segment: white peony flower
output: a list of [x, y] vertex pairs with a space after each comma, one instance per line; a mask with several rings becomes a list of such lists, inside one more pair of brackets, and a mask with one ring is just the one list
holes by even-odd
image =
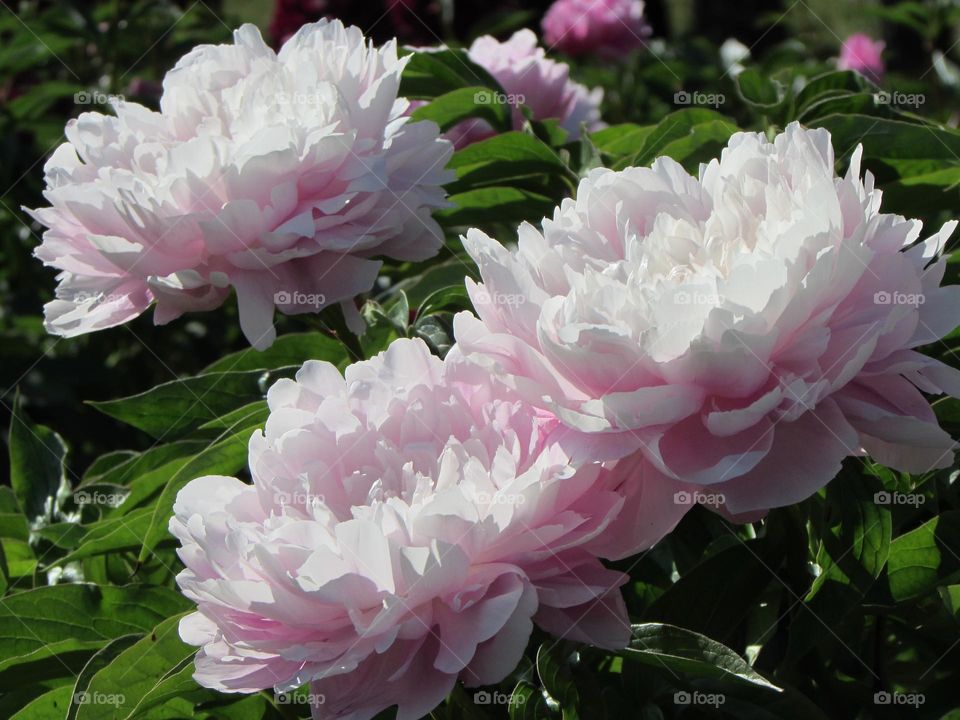
[[575, 200], [565, 200], [540, 231], [527, 223], [519, 229], [519, 248], [513, 252], [475, 229], [464, 242], [479, 266], [484, 284], [467, 283], [480, 320], [465, 312], [457, 317], [454, 330], [461, 350], [521, 393], [527, 401], [556, 413], [569, 426], [607, 441], [611, 457], [639, 450], [662, 472], [678, 481], [717, 488], [732, 513], [749, 513], [800, 501], [835, 477], [845, 456], [866, 454], [891, 467], [916, 474], [951, 465], [955, 443], [938, 425], [925, 393], [960, 395], [958, 371], [916, 351], [960, 325], [960, 287], [939, 287], [946, 264], [940, 253], [956, 222], [919, 244], [921, 222], [880, 212], [880, 196], [869, 173], [860, 181], [860, 149], [854, 152], [846, 177], [836, 177], [829, 133], [792, 124], [771, 143], [760, 134], [737, 133], [722, 154], [691, 178], [678, 163], [662, 157], [650, 168], [598, 169], [582, 181]]
[[186, 311], [215, 309], [236, 289], [243, 332], [256, 348], [268, 347], [276, 336], [271, 323], [275, 308], [287, 314], [314, 312], [341, 301], [351, 320], [360, 320], [350, 300], [373, 286], [381, 263], [376, 257], [415, 261], [435, 255], [443, 237], [430, 212], [446, 205], [441, 185], [452, 177], [444, 168], [453, 149], [432, 123], [409, 121], [406, 100], [396, 96], [406, 59], [399, 59], [394, 41], [375, 49], [356, 27], [345, 28], [338, 20], [306, 25], [275, 54], [251, 24], [237, 30], [234, 45], [201, 46], [188, 53], [165, 78], [160, 113], [134, 103], [114, 102], [116, 117], [86, 112], [66, 126], [67, 137], [45, 166], [49, 206], [31, 212], [48, 229], [35, 255], [60, 271], [57, 298], [46, 306], [47, 330], [68, 337], [122, 324], [156, 303], [154, 322], [163, 325]]

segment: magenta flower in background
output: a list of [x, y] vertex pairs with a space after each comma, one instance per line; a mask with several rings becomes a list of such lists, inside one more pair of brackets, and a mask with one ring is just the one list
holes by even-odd
[[[592, 450], [549, 413], [530, 407], [452, 349], [444, 362], [433, 356], [421, 340], [398, 340], [376, 358], [348, 366], [343, 377], [329, 362], [308, 361], [293, 380], [280, 380], [268, 392], [270, 415], [265, 428], [250, 439], [251, 485], [229, 477], [204, 477], [189, 483], [178, 495], [169, 529], [182, 544], [179, 554], [187, 568], [177, 577], [181, 590], [199, 606], [179, 627], [184, 641], [199, 646], [195, 677], [202, 685], [224, 691], [253, 692], [273, 686], [281, 692], [311, 681], [316, 717], [365, 719], [396, 703], [402, 718], [420, 718], [443, 700], [458, 679], [471, 686], [500, 682], [519, 662], [534, 624], [557, 635], [607, 648], [623, 647], [631, 633], [619, 587], [627, 577], [603, 567], [596, 555], [619, 557], [650, 546], [672, 528], [684, 512], [665, 497], [670, 487], [633, 466], [611, 471], [588, 457]], [[617, 522], [624, 504], [631, 508], [630, 524]]]
[[[579, 139], [581, 126], [585, 123], [588, 130], [596, 130], [604, 126], [600, 119], [599, 107], [603, 94], [601, 88], [591, 89], [570, 79], [568, 65], [546, 57], [545, 51], [538, 44], [536, 35], [526, 28], [516, 32], [504, 43], [490, 36], [478, 37], [467, 50], [470, 59], [488, 71], [502, 86], [506, 97], [497, 97], [491, 92], [491, 102], [508, 102], [516, 107], [513, 112], [514, 129], [520, 129], [525, 121], [518, 105], [527, 105], [536, 120], [556, 119], [571, 139]], [[493, 128], [482, 119], [463, 121], [444, 133], [458, 149], [495, 135]]]
[[[557, 415], [567, 426], [595, 436], [625, 456], [635, 449], [666, 476], [721, 495], [714, 504], [737, 516], [802, 501], [834, 477], [845, 457], [866, 454], [895, 469], [916, 474], [951, 466], [955, 443], [939, 425], [925, 393], [960, 396], [960, 372], [916, 350], [943, 337], [960, 324], [960, 286], [940, 286], [946, 265], [941, 253], [956, 221], [918, 244], [922, 223], [880, 212], [880, 196], [869, 173], [860, 181], [858, 148], [845, 177], [836, 177], [830, 135], [826, 130], [807, 130], [793, 123], [771, 143], [762, 134], [736, 133], [721, 156], [692, 177], [674, 160], [660, 157], [651, 168], [592, 171], [540, 230], [524, 223], [515, 251], [474, 229], [465, 238], [465, 247], [478, 264], [483, 284], [467, 283], [479, 319], [466, 312], [455, 317], [455, 333], [460, 351], [515, 389], [527, 401]], [[528, 299], [522, 304], [503, 302], [515, 296]]]
[[331, 7], [331, 0], [275, 0], [269, 30], [270, 36], [277, 45], [281, 45], [294, 35], [302, 26], [316, 21], [328, 14], [337, 15], [338, 6]]
[[[381, 43], [396, 38], [402, 43], [428, 44], [434, 42], [443, 31], [440, 20], [441, 3], [431, 0], [372, 0], [368, 2], [357, 2], [353, 0], [274, 0], [274, 8], [268, 32], [276, 48], [295, 34], [301, 26], [324, 18], [340, 20], [346, 24], [363, 28], [369, 37]], [[456, 9], [458, 18], [464, 14], [469, 14], [471, 7], [461, 7]], [[481, 8], [474, 13], [479, 17], [484, 14], [485, 8]]]
[[433, 123], [409, 121], [406, 100], [396, 96], [406, 59], [399, 59], [395, 42], [375, 49], [356, 27], [346, 28], [338, 20], [306, 25], [276, 53], [265, 45], [254, 25], [236, 31], [234, 45], [198, 46], [165, 77], [159, 113], [132, 102], [114, 104], [115, 116], [86, 112], [66, 126], [67, 139], [45, 164], [47, 206], [30, 213], [48, 229], [35, 255], [60, 271], [56, 299], [45, 306], [47, 331], [69, 337], [122, 324], [140, 315], [155, 302], [154, 321], [163, 325], [185, 312], [217, 308], [235, 288], [242, 330], [251, 344], [261, 349], [273, 343], [273, 310], [289, 314], [314, 312], [340, 302], [355, 328], [360, 321], [352, 298], [372, 288], [382, 262], [375, 257], [418, 262], [434, 255], [442, 245], [442, 233], [430, 212], [446, 204], [443, 185], [452, 175], [444, 169], [453, 148]]
[[854, 70], [876, 82], [881, 82], [885, 71], [885, 65], [881, 56], [885, 45], [882, 41], [876, 41], [866, 34], [858, 33], [850, 36], [845, 40], [838, 61], [838, 67], [842, 70]]
[[575, 56], [593, 54], [610, 59], [616, 59], [633, 50], [642, 47], [652, 31], [644, 18], [644, 3], [640, 0], [556, 0], [546, 13], [542, 21], [544, 41], [547, 46]]

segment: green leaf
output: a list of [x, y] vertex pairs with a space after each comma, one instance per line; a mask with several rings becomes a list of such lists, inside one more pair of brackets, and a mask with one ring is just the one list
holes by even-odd
[[445, 49], [434, 52], [415, 52], [404, 69], [401, 79], [399, 95], [408, 98], [434, 98], [465, 87], [483, 86], [502, 93], [502, 88], [489, 72], [472, 61], [464, 50], [456, 49]]
[[540, 194], [512, 187], [485, 187], [453, 195], [448, 199], [456, 206], [435, 213], [435, 218], [442, 224], [449, 227], [458, 227], [484, 225], [491, 222], [517, 224], [525, 221], [539, 223], [542, 218], [551, 214], [556, 204], [552, 199]]
[[[267, 413], [265, 400], [245, 407], [203, 425], [194, 434], [209, 435], [206, 431], [217, 432], [217, 436], [200, 443], [190, 442], [195, 454], [177, 458], [138, 477], [130, 486], [130, 490], [119, 507], [109, 512], [110, 516], [131, 513], [141, 506], [148, 503], [180, 472], [196, 472], [198, 476], [208, 474], [233, 474], [242, 469], [245, 463], [237, 449], [237, 442], [225, 442], [238, 434], [247, 440], [254, 429], [261, 427]], [[225, 443], [230, 452], [211, 452], [212, 448]]]
[[806, 610], [794, 619], [788, 645], [788, 658], [799, 660], [820, 642], [824, 651], [843, 640], [834, 629], [854, 627], [864, 599], [885, 566], [889, 553], [892, 528], [891, 508], [883, 502], [884, 485], [878, 477], [865, 473], [862, 460], [850, 459], [837, 477], [825, 490], [824, 518], [812, 516], [813, 539], [818, 542], [815, 559], [821, 570], [804, 599]]
[[939, 592], [944, 605], [954, 618], [960, 621], [960, 585], [959, 584], [949, 585], [939, 588]]
[[872, 94], [877, 88], [861, 74], [853, 71], [832, 71], [817, 76], [808, 81], [797, 94], [794, 101], [795, 108], [794, 113], [796, 117], [803, 117], [816, 104], [821, 103], [825, 100], [866, 93]]
[[99, 472], [93, 472], [96, 463], [89, 469], [78, 489], [90, 484], [128, 485], [138, 478], [178, 459], [183, 459], [197, 452], [206, 444], [202, 441], [189, 439], [155, 445], [144, 452], [125, 455], [125, 459], [106, 468], [101, 463], [100, 468], [104, 468]]
[[414, 336], [425, 340], [432, 352], [444, 358], [446, 354], [453, 345], [455, 341], [453, 337], [453, 315], [449, 313], [435, 313], [417, 320], [414, 329]]
[[730, 138], [738, 129], [728, 121], [724, 120], [715, 120], [696, 125], [690, 129], [688, 134], [664, 145], [660, 151], [660, 155], [670, 157], [680, 163], [690, 172], [695, 172], [700, 163], [708, 162], [714, 158], [718, 157]]
[[642, 126], [629, 123], [609, 127], [591, 134], [589, 136], [594, 145], [603, 153], [615, 158], [627, 155], [634, 155], [641, 150], [646, 140], [655, 129], [655, 125]]
[[65, 720], [76, 720], [86, 707], [92, 706], [115, 705], [123, 695], [122, 693], [112, 693], [108, 694], [101, 691], [89, 692], [89, 686], [96, 673], [107, 666], [124, 651], [131, 647], [140, 639], [140, 635], [132, 634], [119, 637], [111, 641], [95, 653], [86, 664], [76, 680], [68, 712]]
[[63, 685], [40, 695], [10, 717], [10, 720], [63, 720], [73, 700], [73, 685]]
[[563, 720], [578, 720], [580, 699], [577, 687], [565, 658], [561, 654], [556, 642], [552, 641], [540, 646], [537, 652], [536, 663], [536, 669], [542, 685], [547, 692], [559, 705], [561, 709]]
[[452, 91], [434, 99], [426, 105], [416, 109], [412, 115], [413, 120], [429, 120], [435, 122], [443, 132], [466, 119], [479, 118], [484, 120], [496, 130], [505, 132], [512, 128], [512, 105], [504, 102], [501, 94], [489, 88], [481, 87], [467, 87]]
[[782, 85], [768, 75], [755, 68], [747, 68], [736, 77], [738, 91], [742, 99], [748, 104], [763, 111], [769, 111], [774, 109], [782, 103], [785, 97], [785, 90]]
[[29, 578], [35, 572], [37, 565], [37, 560], [32, 547], [27, 541], [8, 538], [0, 540], [6, 560], [9, 579], [22, 578]]
[[550, 720], [555, 717], [548, 707], [540, 689], [528, 682], [520, 681], [511, 694], [508, 706], [509, 720]]
[[[141, 717], [149, 710], [177, 697], [192, 693], [202, 696], [209, 694], [192, 680], [194, 647], [188, 646], [180, 639], [177, 629], [181, 616], [175, 616], [161, 622], [151, 632], [123, 650], [107, 664], [94, 673], [85, 687], [78, 686], [77, 692], [83, 692], [90, 701], [80, 705], [75, 720], [116, 720]], [[95, 702], [99, 698], [113, 699], [117, 702]]]
[[457, 180], [447, 185], [450, 194], [458, 194], [481, 187], [522, 184], [532, 190], [563, 187], [566, 177], [571, 177], [571, 172], [552, 149], [532, 135], [519, 132], [507, 132], [467, 146], [453, 155], [448, 167], [456, 171]]
[[848, 156], [858, 144], [862, 144], [864, 165], [873, 171], [884, 190], [884, 206], [887, 212], [898, 211], [914, 217], [918, 214], [940, 210], [954, 210], [960, 197], [960, 131], [929, 124], [914, 123], [859, 114], [849, 115], [834, 114], [816, 120], [814, 124], [830, 131], [838, 159]]
[[[194, 458], [196, 454], [176, 458], [161, 466], [137, 476], [129, 486], [129, 491], [118, 506], [101, 507], [101, 520], [105, 522], [120, 516], [132, 514], [146, 505], [159, 493], [169, 480]], [[202, 452], [211, 443], [205, 443], [198, 448], [198, 452]]]
[[0, 538], [10, 538], [26, 542], [29, 537], [29, 527], [27, 519], [21, 512], [18, 502], [11, 487], [0, 486]]
[[67, 548], [76, 548], [63, 557], [54, 561], [50, 566], [58, 566], [81, 559], [112, 552], [135, 551], [141, 547], [153, 517], [153, 507], [144, 507], [125, 515], [105, 518], [85, 526], [75, 526], [72, 532], [63, 534], [59, 537], [54, 537], [52, 530], [43, 535], [59, 546]]
[[84, 527], [77, 523], [71, 522], [61, 522], [52, 524], [39, 529], [35, 531], [36, 535], [49, 541], [58, 547], [63, 548], [72, 548], [81, 542], [86, 534]]
[[254, 695], [238, 698], [232, 695], [219, 695], [217, 700], [204, 703], [202, 709], [190, 707], [190, 712], [184, 715], [199, 720], [289, 720], [288, 716], [284, 716], [271, 704], [272, 700], [262, 693]]
[[407, 335], [407, 330], [410, 320], [410, 311], [409, 302], [405, 293], [401, 290], [396, 294], [396, 298], [386, 312], [386, 316], [401, 337]]
[[815, 125], [822, 118], [838, 114], [871, 116], [875, 119], [879, 117], [901, 117], [902, 113], [889, 103], [882, 101], [883, 94], [871, 92], [849, 93], [822, 97], [810, 104], [799, 118], [804, 124]]
[[152, 515], [144, 537], [139, 557], [139, 562], [144, 562], [152, 552], [167, 536], [167, 526], [172, 513], [173, 503], [179, 490], [192, 480], [205, 475], [233, 475], [246, 466], [248, 442], [255, 428], [251, 427], [211, 445], [180, 468], [165, 485], [159, 498], [152, 509]]
[[234, 372], [256, 370], [271, 370], [301, 365], [308, 360], [325, 360], [338, 365], [347, 358], [347, 352], [344, 346], [336, 339], [318, 332], [282, 334], [265, 352], [250, 348], [227, 355], [207, 367], [203, 373]]
[[451, 260], [431, 267], [419, 275], [401, 281], [394, 286], [394, 291], [402, 290], [406, 293], [410, 307], [418, 309], [418, 314], [422, 314], [422, 310], [428, 298], [436, 293], [452, 287], [464, 288], [464, 278], [470, 276], [477, 280], [478, 274], [475, 264], [468, 257], [465, 261], [458, 256]]
[[902, 601], [915, 598], [934, 590], [938, 583], [956, 577], [960, 563], [960, 511], [949, 511], [930, 520], [919, 527], [898, 537], [891, 543], [887, 567], [887, 573], [891, 594], [895, 600]]
[[4, 485], [0, 485], [0, 514], [21, 514], [21, 509], [16, 496], [10, 487]]
[[47, 427], [31, 423], [23, 411], [19, 394], [14, 400], [9, 436], [10, 470], [10, 484], [21, 508], [29, 519], [43, 518], [47, 522], [52, 521], [56, 495], [66, 485], [65, 468], [66, 444], [59, 435]]
[[[613, 165], [616, 170], [629, 166], [647, 166], [657, 157], [664, 154], [664, 148], [695, 133], [694, 128], [705, 123], [718, 123], [729, 128], [731, 133], [736, 131], [736, 126], [732, 121], [715, 111], [703, 108], [688, 108], [670, 114], [663, 118], [646, 137], [642, 146], [634, 155], [626, 157]], [[701, 131], [704, 142], [715, 142], [716, 128], [705, 132]], [[690, 156], [690, 149], [686, 148], [686, 154]]]
[[392, 323], [387, 320], [380, 307], [369, 301], [364, 305], [363, 316], [367, 326], [365, 333], [360, 337], [361, 346], [366, 357], [371, 357], [387, 349], [390, 343], [399, 337]]
[[110, 640], [128, 634], [148, 631], [163, 619], [189, 608], [190, 603], [178, 593], [170, 589], [142, 584], [119, 587], [84, 584], [64, 584], [42, 587], [10, 595], [0, 600], [0, 691], [23, 680], [16, 673], [8, 672], [15, 666], [43, 661], [56, 672], [64, 671], [52, 657], [100, 647]]
[[214, 372], [162, 384], [138, 395], [116, 400], [91, 403], [94, 407], [108, 415], [144, 431], [156, 438], [172, 440], [226, 413], [263, 398], [269, 386], [282, 377], [292, 377], [297, 368], [282, 368], [270, 371]]
[[266, 421], [269, 415], [269, 409], [266, 400], [259, 400], [229, 412], [224, 415], [209, 421], [199, 427], [197, 431], [212, 431], [218, 433], [231, 432], [239, 428], [254, 426], [262, 426]]
[[131, 450], [118, 450], [105, 453], [94, 460], [88, 467], [84, 473], [81, 482], [93, 481], [100, 476], [137, 457], [138, 453]]
[[676, 626], [659, 623], [633, 625], [633, 637], [628, 647], [618, 653], [628, 660], [636, 661], [650, 666], [699, 677], [714, 678], [757, 686], [777, 692], [781, 690], [751, 668], [749, 664], [731, 649], [703, 635]]
[[471, 303], [463, 282], [459, 284], [439, 289], [425, 299], [417, 311], [417, 321], [421, 320], [429, 315], [445, 309], [461, 310], [471, 308]]
[[2, 544], [0, 544], [0, 597], [2, 597], [6, 592], [9, 585], [9, 578], [10, 580], [9, 569], [6, 559], [6, 555]]
[[892, 526], [890, 507], [877, 500], [886, 492], [879, 478], [861, 472], [862, 466], [858, 461], [853, 472], [843, 472], [826, 490], [827, 499], [837, 508], [835, 525], [821, 535], [821, 545], [817, 554], [817, 562], [822, 570], [814, 582], [806, 598], [808, 602], [830, 581], [853, 586], [864, 595], [880, 574], [887, 560], [890, 549]]
[[[737, 544], [715, 553], [683, 575], [650, 606], [643, 617], [673, 624], [680, 624], [689, 629], [722, 639], [735, 631], [766, 586], [774, 579], [762, 558], [763, 548], [755, 541]], [[710, 597], [712, 602], [704, 603], [704, 597]], [[723, 583], [717, 584], [717, 578], [725, 578]]]

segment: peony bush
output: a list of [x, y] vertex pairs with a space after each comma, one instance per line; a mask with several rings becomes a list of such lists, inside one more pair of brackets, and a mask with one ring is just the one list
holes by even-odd
[[713, 12], [707, 4], [560, 0], [547, 7], [279, 2], [265, 36], [244, 4], [48, 5], [26, 0], [0, 29], [6, 190], [0, 198], [0, 226], [10, 230], [0, 270], [0, 372], [6, 373], [9, 471], [0, 493], [0, 714], [19, 720], [320, 719], [831, 718], [954, 717], [960, 548], [958, 331], [956, 67], [948, 31], [957, 17], [944, 3], [832, 15], [846, 3], [794, 9]]

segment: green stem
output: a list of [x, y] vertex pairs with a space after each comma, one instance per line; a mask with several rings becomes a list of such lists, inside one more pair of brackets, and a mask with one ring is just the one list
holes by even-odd
[[335, 334], [338, 339], [346, 348], [353, 362], [360, 361], [365, 359], [365, 354], [358, 337], [348, 328], [343, 311], [339, 303], [328, 308], [322, 315], [323, 319], [326, 324]]

